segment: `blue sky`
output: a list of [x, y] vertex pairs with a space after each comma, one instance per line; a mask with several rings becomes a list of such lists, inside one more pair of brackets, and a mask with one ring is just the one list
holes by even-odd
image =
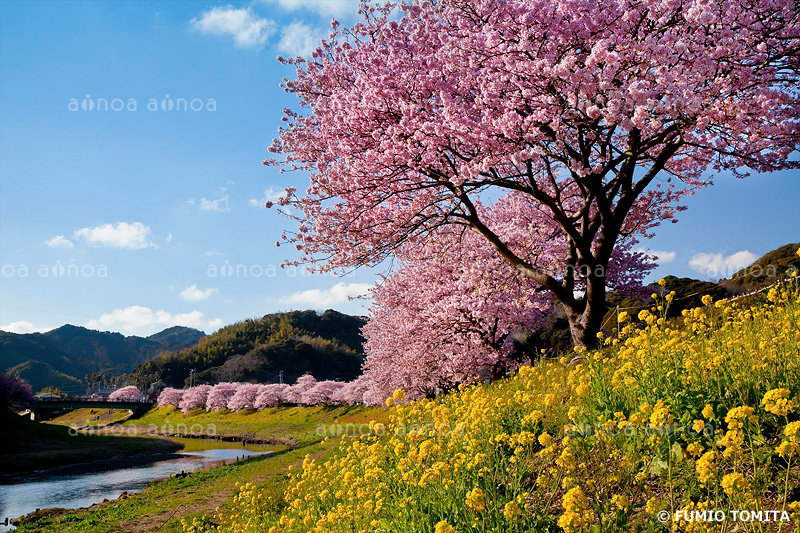
[[[183, 2], [138, 2], [2, 1], [0, 8], [0, 329], [22, 332], [46, 330], [67, 323], [132, 334], [150, 334], [177, 323], [211, 331], [230, 322], [279, 310], [332, 308], [365, 315], [364, 303], [346, 297], [363, 293], [376, 277], [369, 269], [341, 278], [277, 268], [292, 252], [274, 244], [290, 222], [263, 208], [264, 200], [290, 184], [304, 190], [304, 177], [283, 174], [260, 164], [280, 124], [281, 110], [297, 103], [278, 86], [282, 78], [293, 76], [292, 68], [276, 63], [276, 55], [306, 54], [326, 32], [332, 15], [346, 23], [356, 21], [357, 1], [280, 0], [244, 3]], [[800, 238], [800, 174], [785, 172], [739, 180], [723, 175], [687, 202], [689, 210], [642, 245], [660, 252], [663, 264], [653, 277], [669, 273], [708, 279], [744, 265], [773, 248]]]

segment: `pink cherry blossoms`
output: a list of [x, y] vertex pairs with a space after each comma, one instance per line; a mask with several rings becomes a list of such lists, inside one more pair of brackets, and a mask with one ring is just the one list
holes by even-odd
[[224, 382], [213, 386], [209, 392], [206, 402], [206, 411], [217, 411], [228, 407], [228, 403], [233, 397], [242, 385], [237, 383]]
[[[363, 376], [351, 382], [323, 381], [319, 382], [312, 376], [307, 374], [300, 377], [294, 385], [283, 384], [221, 383], [214, 385], [199, 385], [183, 391], [165, 387], [158, 399], [158, 407], [172, 405], [187, 413], [193, 409], [204, 409], [208, 411], [218, 411], [224, 409], [232, 411], [257, 410], [284, 405], [328, 405], [364, 403], [365, 394], [370, 387]], [[381, 398], [373, 403], [382, 403], [385, 398]]]
[[[365, 20], [349, 30], [335, 29], [308, 61], [296, 58], [297, 76], [284, 87], [298, 96], [302, 111], [286, 110], [286, 126], [270, 149], [285, 159], [264, 162], [309, 172], [311, 183], [304, 196], [289, 187], [278, 205], [290, 205], [299, 230], [285, 239], [301, 250], [301, 260], [324, 270], [371, 265], [419, 246], [433, 257], [437, 235], [469, 231], [484, 240], [493, 254], [562, 306], [577, 346], [593, 344], [603, 315], [609, 271], [632, 272], [612, 265], [622, 257], [616, 250], [632, 237], [649, 237], [660, 222], [673, 219], [682, 197], [711, 182], [708, 171], [744, 174], [797, 168], [800, 112], [796, 83], [800, 69], [796, 45], [800, 36], [800, 4], [791, 0], [754, 0], [746, 2], [603, 0], [448, 0], [433, 2], [418, 0], [401, 7], [401, 17], [390, 14], [391, 7], [365, 9]], [[522, 197], [502, 213], [507, 224], [523, 230], [529, 205], [536, 205], [551, 222], [552, 237], [522, 248], [481, 207], [510, 193]], [[479, 260], [477, 271], [494, 264], [482, 249], [465, 255]], [[544, 246], [548, 254], [533, 253]]]
[[171, 387], [166, 387], [161, 393], [158, 398], [158, 406], [160, 407], [168, 405], [171, 405], [175, 407], [179, 407], [184, 395], [184, 391], [176, 389]]
[[269, 384], [265, 385], [262, 385], [254, 402], [254, 408], [260, 410], [269, 407], [274, 407], [280, 405], [284, 400], [284, 391], [290, 386], [286, 384]]
[[205, 409], [207, 400], [212, 387], [212, 386], [204, 384], [189, 388], [190, 389], [186, 390], [179, 404], [180, 409], [185, 413], [193, 409], [201, 408]]
[[[459, 384], [482, 378], [497, 377], [522, 361], [511, 361], [514, 338], [523, 337], [543, 324], [553, 306], [553, 297], [549, 292], [537, 290], [538, 284], [516, 271], [496, 254], [489, 243], [473, 232], [450, 228], [439, 232], [423, 246], [408, 246], [399, 253], [402, 263], [400, 268], [373, 291], [374, 302], [371, 319], [364, 328], [366, 360], [365, 373], [374, 400], [381, 401], [391, 395], [395, 389], [403, 389], [410, 400], [424, 397]], [[513, 244], [515, 253], [536, 258], [541, 267], [555, 273], [564, 250], [559, 227], [537, 206], [526, 201], [522, 195], [510, 195], [495, 202], [491, 208], [478, 207], [494, 232]], [[609, 286], [621, 292], [628, 292], [640, 287], [643, 277], [654, 265], [642, 254], [629, 251], [633, 241], [629, 239], [616, 249], [607, 278]], [[510, 211], [518, 214], [513, 222], [506, 217]], [[586, 289], [581, 285], [576, 285], [576, 290]]]
[[109, 396], [109, 400], [114, 401], [140, 401], [142, 398], [142, 392], [135, 386], [131, 385], [119, 389], [113, 392]]
[[235, 392], [228, 402], [227, 407], [230, 411], [253, 410], [258, 394], [263, 386], [262, 385], [245, 383], [238, 386]]

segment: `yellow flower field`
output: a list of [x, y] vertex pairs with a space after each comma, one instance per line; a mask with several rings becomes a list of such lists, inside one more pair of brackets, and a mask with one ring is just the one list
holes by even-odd
[[[800, 475], [800, 294], [795, 281], [770, 290], [758, 305], [704, 300], [705, 307], [685, 312], [682, 321], [664, 319], [671, 295], [656, 295], [653, 309], [639, 313], [639, 322], [625, 320], [620, 339], [605, 339], [605, 348], [521, 368], [515, 376], [487, 385], [465, 386], [438, 399], [406, 403], [400, 390], [387, 402], [395, 412], [386, 426], [373, 422], [370, 435], [343, 439], [337, 454], [321, 462], [308, 457], [299, 471], [292, 473], [288, 489], [281, 499], [264, 486], [244, 484], [236, 497], [215, 514], [185, 524], [185, 531], [261, 532], [388, 532], [669, 531], [793, 531], [798, 526]], [[730, 510], [775, 511], [776, 523], [731, 520]], [[724, 521], [687, 521], [693, 511], [720, 510], [728, 512]]]

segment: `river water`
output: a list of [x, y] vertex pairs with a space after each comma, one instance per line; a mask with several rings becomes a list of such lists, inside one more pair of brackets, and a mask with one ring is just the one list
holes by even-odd
[[148, 486], [150, 481], [167, 478], [171, 475], [215, 467], [222, 461], [228, 461], [273, 452], [238, 447], [240, 448], [215, 448], [181, 452], [181, 457], [161, 461], [142, 466], [75, 475], [55, 476], [5, 485], [0, 485], [0, 532], [12, 530], [11, 526], [2, 526], [5, 517], [14, 518], [40, 509], [57, 507], [74, 509], [89, 506], [107, 499], [111, 500], [117, 498], [124, 492], [132, 493], [137, 492]]

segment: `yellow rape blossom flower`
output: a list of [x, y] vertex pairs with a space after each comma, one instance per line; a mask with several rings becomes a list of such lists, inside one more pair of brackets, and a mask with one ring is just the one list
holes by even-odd
[[479, 512], [485, 510], [486, 506], [485, 493], [480, 487], [476, 487], [467, 493], [465, 503], [467, 507]]
[[739, 490], [747, 488], [749, 484], [745, 478], [739, 473], [735, 472], [724, 476], [723, 477], [721, 483], [722, 488], [727, 494], [732, 495]]
[[793, 400], [788, 399], [791, 393], [788, 389], [782, 388], [778, 388], [768, 391], [763, 398], [761, 404], [766, 411], [783, 417], [793, 410], [794, 406]]
[[435, 533], [457, 533], [457, 530], [446, 521], [441, 521], [436, 524], [435, 529]]

